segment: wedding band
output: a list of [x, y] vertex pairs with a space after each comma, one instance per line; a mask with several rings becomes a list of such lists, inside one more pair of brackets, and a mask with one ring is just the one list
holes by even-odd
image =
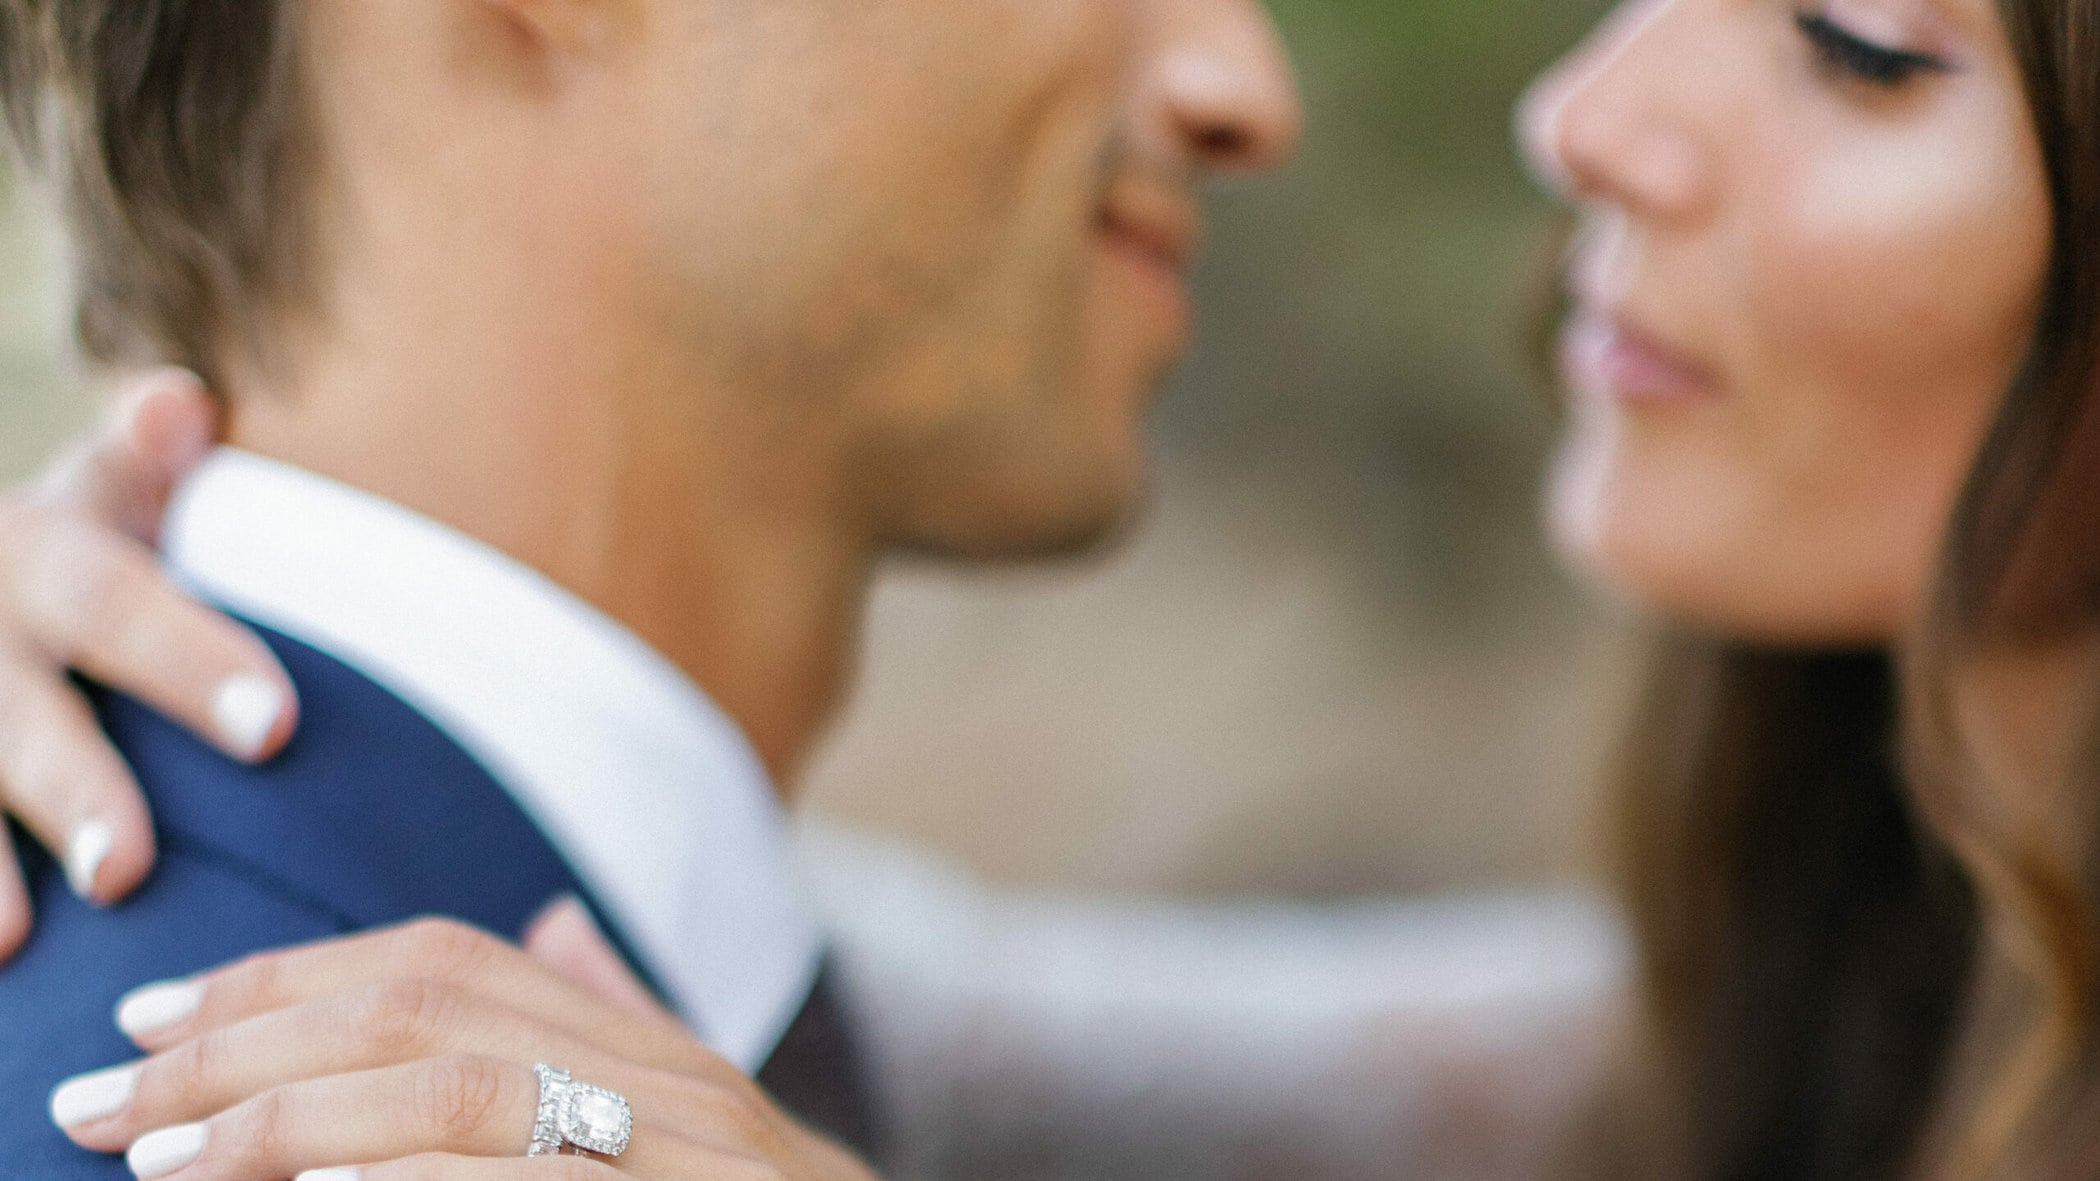
[[574, 1081], [568, 1071], [540, 1063], [533, 1068], [539, 1082], [539, 1103], [527, 1156], [557, 1155], [566, 1147], [615, 1158], [627, 1148], [632, 1132], [632, 1111], [626, 1099], [613, 1091]]

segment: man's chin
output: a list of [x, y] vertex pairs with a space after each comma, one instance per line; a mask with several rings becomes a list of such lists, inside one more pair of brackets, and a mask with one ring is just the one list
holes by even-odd
[[1068, 561], [1098, 556], [1122, 543], [1140, 519], [1146, 499], [1146, 481], [1135, 476], [1117, 484], [1095, 484], [1087, 492], [1052, 505], [1036, 497], [1025, 503], [982, 502], [968, 519], [906, 538], [898, 548], [918, 557], [988, 563], [1026, 563]]
[[1043, 533], [1007, 556], [1010, 560], [1028, 562], [1064, 562], [1097, 557], [1115, 549], [1133, 533], [1139, 514], [1135, 506], [1125, 506], [1113, 512], [1103, 512], [1083, 522], [1068, 523], [1062, 531]]

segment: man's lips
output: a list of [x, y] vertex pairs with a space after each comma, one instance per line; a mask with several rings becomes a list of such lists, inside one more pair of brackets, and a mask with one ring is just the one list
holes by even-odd
[[1125, 185], [1112, 194], [1101, 210], [1099, 228], [1112, 245], [1149, 261], [1178, 276], [1187, 277], [1200, 250], [1203, 233], [1202, 219], [1194, 201], [1183, 195], [1166, 193], [1147, 187]]

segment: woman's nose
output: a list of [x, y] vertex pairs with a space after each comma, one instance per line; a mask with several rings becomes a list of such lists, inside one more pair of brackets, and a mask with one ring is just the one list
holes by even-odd
[[1519, 139], [1528, 165], [1542, 184], [1568, 200], [1602, 202], [1624, 207], [1630, 213], [1663, 220], [1681, 219], [1699, 210], [1709, 194], [1708, 160], [1691, 120], [1698, 103], [1685, 90], [1691, 83], [1683, 47], [1674, 41], [1676, 0], [1635, 0], [1622, 6], [1581, 48], [1542, 77], [1520, 101], [1517, 118]]

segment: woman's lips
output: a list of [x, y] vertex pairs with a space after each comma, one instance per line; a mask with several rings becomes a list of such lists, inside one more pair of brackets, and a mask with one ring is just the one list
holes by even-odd
[[1613, 398], [1623, 403], [1644, 406], [1678, 405], [1709, 400], [1719, 395], [1718, 383], [1711, 371], [1664, 345], [1625, 318], [1597, 312], [1578, 310], [1563, 330], [1560, 355], [1567, 378], [1581, 392]]

